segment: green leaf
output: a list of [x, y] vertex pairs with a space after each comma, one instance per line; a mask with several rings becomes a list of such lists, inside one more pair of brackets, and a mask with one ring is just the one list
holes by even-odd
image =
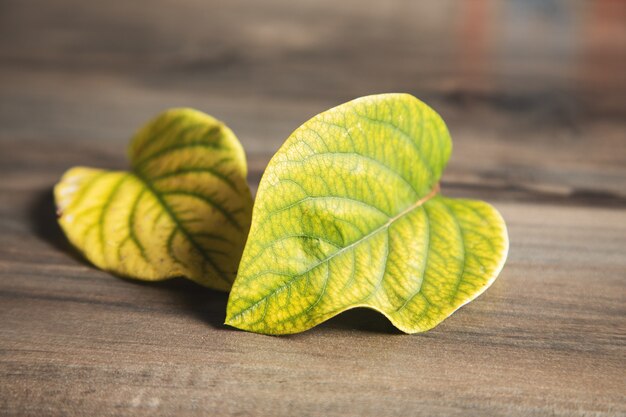
[[173, 109], [163, 113], [140, 130], [132, 140], [129, 153], [133, 172], [113, 171], [81, 167], [75, 167], [66, 172], [54, 190], [60, 224], [70, 241], [96, 266], [122, 276], [150, 281], [182, 276], [211, 288], [228, 290], [232, 285], [250, 224], [252, 200], [246, 180], [247, 170], [244, 152], [239, 142], [230, 129], [216, 119], [193, 109]]
[[497, 211], [485, 202], [445, 198], [440, 195], [438, 183], [451, 152], [451, 141], [445, 123], [432, 109], [412, 96], [404, 94], [386, 94], [361, 98], [331, 109], [311, 119], [295, 131], [272, 159], [261, 181], [254, 209], [251, 230], [227, 307], [227, 324], [250, 331], [269, 334], [286, 334], [304, 331], [348, 309], [365, 306], [381, 312], [398, 328], [408, 333], [430, 330], [464, 304], [477, 297], [493, 282], [503, 265], [508, 249], [508, 239], [505, 224]]

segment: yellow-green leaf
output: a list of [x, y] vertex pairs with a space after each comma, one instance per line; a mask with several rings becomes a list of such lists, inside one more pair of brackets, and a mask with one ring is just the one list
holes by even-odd
[[130, 172], [75, 167], [66, 172], [54, 190], [60, 225], [73, 245], [98, 267], [126, 277], [152, 281], [181, 276], [215, 289], [228, 290], [232, 285], [250, 224], [252, 201], [246, 180], [247, 170], [244, 151], [232, 131], [218, 120], [193, 109], [173, 109], [163, 113], [140, 130], [131, 141], [129, 152], [132, 168]]
[[443, 120], [429, 107], [412, 96], [404, 94], [386, 94], [361, 98], [331, 109], [311, 119], [295, 131], [272, 159], [261, 181], [253, 213], [251, 231], [228, 303], [226, 323], [245, 330], [269, 334], [286, 334], [304, 331], [348, 309], [366, 306], [382, 313], [398, 328], [409, 333], [428, 330], [483, 292], [495, 279], [502, 267], [508, 250], [508, 239], [505, 224], [497, 211], [485, 202], [445, 198], [440, 195], [438, 183], [451, 152], [451, 140]]

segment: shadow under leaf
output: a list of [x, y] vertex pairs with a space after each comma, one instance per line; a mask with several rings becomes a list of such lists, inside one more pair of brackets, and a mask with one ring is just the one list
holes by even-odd
[[392, 325], [390, 321], [381, 313], [372, 309], [363, 307], [359, 307], [345, 311], [338, 315], [319, 325], [318, 327], [323, 328], [333, 329], [352, 330], [371, 333], [392, 334], [396, 334], [401, 335], [405, 334]]
[[63, 252], [85, 265], [91, 264], [85, 259], [74, 249], [65, 236], [57, 220], [56, 209], [52, 187], [48, 187], [43, 189], [36, 191], [28, 212], [28, 219], [30, 228], [34, 235], [51, 246], [55, 249]]
[[131, 285], [149, 287], [151, 291], [157, 291], [166, 293], [171, 298], [174, 305], [194, 315], [194, 316], [218, 330], [225, 330], [230, 329], [224, 325], [228, 297], [227, 293], [210, 289], [199, 285], [183, 277], [173, 278], [167, 280], [154, 282], [142, 281], [124, 277], [118, 277]]

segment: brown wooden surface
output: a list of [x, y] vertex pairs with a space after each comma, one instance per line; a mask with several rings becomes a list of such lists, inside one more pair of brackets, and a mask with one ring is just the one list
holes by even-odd
[[[364, 7], [361, 1], [230, 1], [211, 4], [202, 0], [115, 2], [1, 0], [0, 5], [0, 416], [203, 415], [365, 416], [454, 415], [626, 415], [626, 25], [626, 3], [615, 1], [579, 2], [380, 2]], [[115, 168], [125, 167], [125, 147], [130, 134], [157, 111], [174, 106], [193, 106], [221, 118], [233, 128], [249, 152], [252, 185], [256, 185], [271, 154], [300, 123], [328, 107], [360, 95], [386, 91], [407, 91], [425, 100], [442, 114], [452, 133], [455, 149], [441, 188], [448, 195], [486, 199], [500, 209], [509, 226], [511, 253], [501, 276], [487, 292], [427, 334], [401, 335], [384, 318], [368, 310], [350, 311], [310, 331], [290, 337], [267, 337], [223, 327], [227, 295], [203, 289], [181, 279], [154, 285], [126, 281], [94, 269], [72, 252], [56, 224], [50, 189], [65, 169], [78, 164]]]

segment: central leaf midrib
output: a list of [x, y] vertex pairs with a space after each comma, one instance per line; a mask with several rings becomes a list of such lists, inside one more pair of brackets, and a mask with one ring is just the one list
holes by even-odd
[[361, 243], [380, 232], [389, 228], [395, 222], [416, 209], [420, 207], [439, 193], [439, 184], [437, 183], [426, 196], [422, 197], [414, 203], [402, 210], [401, 212], [390, 218], [383, 224], [367, 234], [361, 237], [347, 246], [333, 253], [323, 260], [315, 264], [306, 270], [293, 276], [291, 280], [280, 286], [268, 294], [258, 300], [246, 308], [231, 316], [230, 320], [234, 319], [249, 311], [254, 308], [262, 302], [268, 299], [289, 285], [299, 277], [303, 276], [319, 266], [327, 262]]
[[213, 259], [206, 254], [203, 247], [194, 239], [192, 234], [186, 229], [178, 219], [169, 205], [158, 191], [153, 187], [152, 183], [135, 170], [134, 169], [134, 174], [143, 182], [146, 187], [155, 197], [164, 210], [172, 220], [177, 228], [217, 273], [219, 277], [230, 285], [232, 284], [225, 274], [217, 265]]

